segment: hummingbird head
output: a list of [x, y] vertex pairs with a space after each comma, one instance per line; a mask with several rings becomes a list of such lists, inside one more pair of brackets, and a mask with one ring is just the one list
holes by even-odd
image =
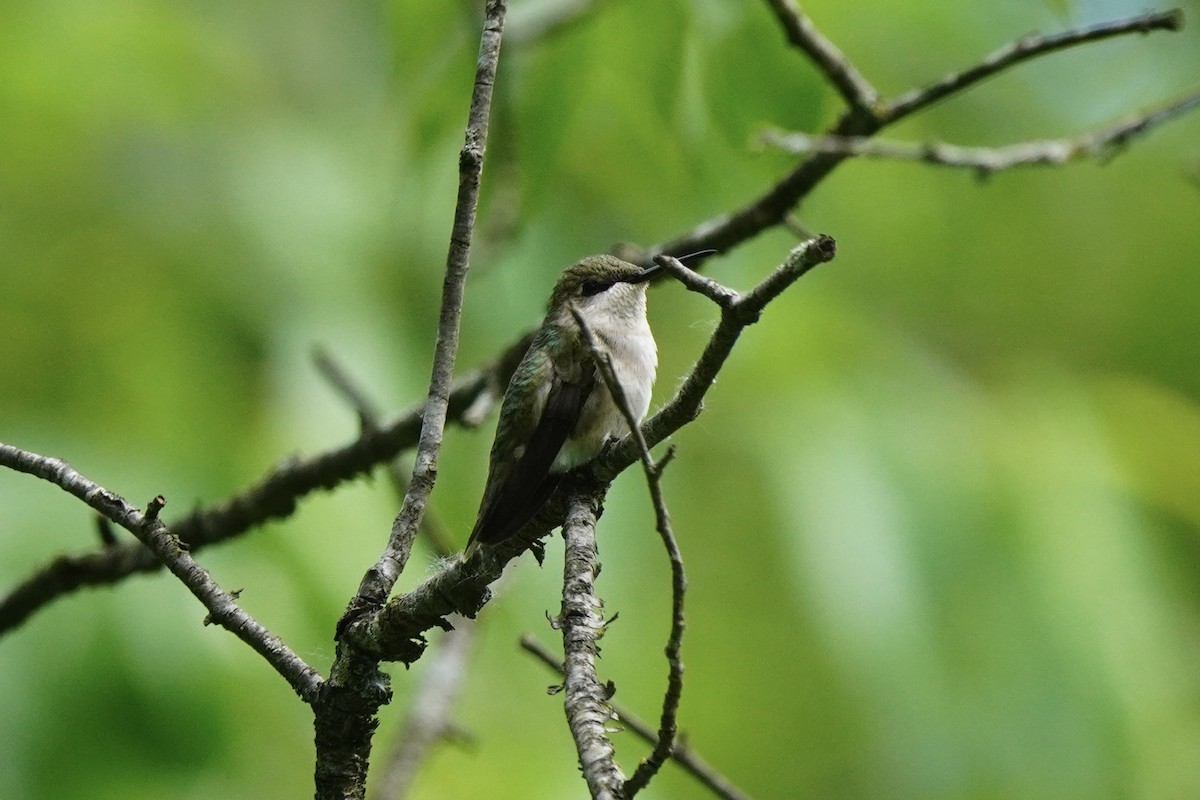
[[644, 291], [646, 282], [661, 269], [656, 266], [645, 269], [610, 255], [596, 255], [587, 257], [566, 268], [556, 283], [549, 304], [550, 310], [565, 309], [572, 300], [582, 308], [604, 301], [609, 298], [640, 296]]

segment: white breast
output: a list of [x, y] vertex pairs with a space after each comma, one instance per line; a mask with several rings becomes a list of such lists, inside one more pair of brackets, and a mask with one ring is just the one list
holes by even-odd
[[[657, 348], [646, 318], [644, 285], [618, 284], [598, 297], [598, 302], [584, 310], [589, 325], [602, 347], [610, 354], [616, 376], [625, 394], [630, 410], [639, 422], [643, 419], [649, 408], [657, 366]], [[564, 471], [594, 458], [601, 450], [606, 440], [625, 436], [630, 431], [623, 417], [599, 377], [596, 386], [585, 404], [580, 421], [555, 461], [553, 471]]]

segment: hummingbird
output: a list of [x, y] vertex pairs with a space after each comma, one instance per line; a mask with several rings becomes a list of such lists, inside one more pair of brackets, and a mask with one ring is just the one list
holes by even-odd
[[597, 371], [587, 340], [572, 314], [572, 306], [582, 315], [599, 346], [608, 354], [633, 416], [640, 422], [648, 410], [657, 367], [657, 348], [646, 317], [646, 282], [662, 268], [656, 266], [645, 269], [609, 255], [589, 256], [565, 269], [554, 286], [545, 318], [512, 376], [503, 398], [481, 505], [464, 554], [467, 558], [482, 544], [496, 544], [513, 535], [539, 511], [566, 472], [595, 458], [610, 439], [629, 433], [628, 424]]

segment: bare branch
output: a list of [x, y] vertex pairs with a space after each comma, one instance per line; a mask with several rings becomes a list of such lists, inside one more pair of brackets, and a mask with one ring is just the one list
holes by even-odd
[[[669, 403], [642, 425], [642, 431], [649, 446], [653, 446], [698, 416], [703, 399], [745, 327], [757, 321], [763, 309], [772, 299], [818, 264], [830, 262], [836, 254], [836, 244], [832, 237], [822, 234], [795, 247], [782, 264], [748, 294], [740, 295], [722, 286], [714, 299], [722, 309], [721, 318], [701, 355]], [[610, 479], [638, 458], [637, 444], [628, 437], [612, 448], [593, 468], [601, 479]], [[654, 260], [674, 275], [689, 269], [668, 256], [659, 256]], [[727, 296], [732, 294], [736, 299], [728, 301]]]
[[[369, 472], [416, 442], [420, 427], [421, 407], [407, 413], [378, 432], [366, 433], [350, 444], [306, 460], [286, 463], [270, 473], [249, 490], [215, 506], [200, 510], [172, 524], [176, 534], [195, 549], [237, 536], [262, 523], [293, 514], [297, 500], [319, 489], [328, 489]], [[1126, 34], [1179, 29], [1183, 20], [1177, 11], [1148, 14], [1042, 37], [1029, 37], [1000, 49], [976, 65], [898, 97], [874, 118], [849, 112], [827, 130], [826, 138], [868, 137], [887, 125], [965, 89], [1006, 68], [1061, 49]], [[667, 242], [648, 248], [640, 263], [648, 264], [653, 253], [680, 255], [706, 249], [725, 252], [776, 225], [785, 225], [802, 200], [848, 156], [841, 153], [816, 152], [812, 154], [757, 198], [739, 209], [704, 221]], [[114, 584], [133, 572], [157, 570], [159, 562], [139, 544], [123, 544], [80, 556], [63, 556], [44, 566], [0, 600], [0, 635], [14, 628], [47, 603], [82, 586]], [[491, 365], [460, 378], [450, 396], [449, 418], [468, 426], [477, 424], [498, 400], [529, 340], [528, 332]]]
[[323, 685], [322, 677], [272, 633], [237, 605], [235, 597], [221, 589], [205, 569], [192, 558], [186, 546], [157, 517], [166, 500], [160, 496], [153, 499], [145, 515], [121, 497], [86, 478], [63, 461], [29, 452], [6, 444], [0, 444], [0, 465], [46, 480], [81, 500], [105, 518], [129, 531], [177, 577], [210, 612], [206, 622], [213, 622], [227, 629], [261, 655], [292, 687], [305, 702], [312, 702]]
[[[883, 128], [950, 95], [963, 91], [1013, 65], [1072, 46], [1099, 41], [1116, 36], [1160, 30], [1179, 30], [1183, 18], [1177, 11], [1145, 14], [1131, 18], [1065, 31], [1055, 35], [1026, 37], [997, 51], [979, 63], [925, 87], [911, 91], [892, 101], [876, 103], [876, 114], [867, 114], [851, 109], [826, 130], [825, 136], [837, 138], [872, 136]], [[840, 153], [817, 152], [810, 155], [761, 195], [735, 211], [720, 214], [664, 243], [648, 248], [648, 254], [680, 255], [706, 249], [725, 252], [770, 228], [783, 224], [806, 196], [830, 174], [848, 155]]]
[[463, 298], [488, 132], [488, 127], [506, 9], [506, 0], [489, 0], [480, 46], [477, 67], [464, 144], [459, 156], [459, 187], [447, 259], [433, 366], [412, 476], [400, 511], [395, 520], [387, 546], [377, 563], [368, 570], [339, 627], [343, 629], [362, 613], [381, 607], [406, 563], [429, 496], [436, 480], [438, 456], [447, 415], [449, 396], [457, 351]]
[[1111, 154], [1134, 138], [1200, 105], [1200, 90], [1166, 106], [1134, 116], [1116, 124], [1072, 138], [1035, 141], [995, 147], [966, 147], [939, 142], [919, 143], [895, 142], [859, 137], [835, 137], [813, 136], [797, 132], [769, 131], [763, 134], [763, 142], [794, 153], [831, 153], [849, 157], [862, 157], [907, 160], [975, 170], [984, 178], [995, 172], [1022, 166], [1040, 165], [1053, 166], [1085, 158], [1102, 158]]
[[570, 729], [575, 742], [583, 774], [593, 798], [611, 800], [623, 797], [624, 777], [614, 759], [613, 747], [607, 735], [607, 724], [613, 715], [607, 701], [612, 692], [599, 682], [595, 668], [599, 639], [603, 635], [605, 623], [599, 612], [602, 603], [595, 595], [594, 580], [599, 571], [595, 534], [598, 494], [578, 490], [568, 497], [566, 518], [563, 527], [565, 550], [562, 612], [557, 621], [562, 631], [564, 654], [564, 703]]
[[[422, 765], [435, 746], [453, 731], [450, 716], [466, 675], [475, 628], [467, 627], [447, 632], [435, 650], [415, 691], [400, 738], [384, 765], [381, 776], [374, 782], [372, 795], [381, 800], [400, 800], [407, 795]], [[365, 430], [378, 427], [378, 412], [366, 394], [343, 366], [326, 350], [319, 348], [314, 353], [314, 361], [320, 373], [355, 410]], [[419, 528], [439, 557], [447, 557], [451, 552], [447, 531], [436, 519], [431, 509], [427, 509]], [[398, 457], [388, 463], [388, 472], [398, 499], [403, 499], [407, 489], [407, 473], [403, 470]]]
[[[685, 742], [677, 741], [669, 757], [716, 795], [727, 800], [749, 800], [749, 796], [704, 760]], [[643, 740], [652, 745], [657, 744], [657, 736], [652, 726], [618, 703], [610, 701], [609, 705], [619, 720], [622, 727], [631, 731]], [[521, 647], [536, 657], [544, 664], [561, 676], [563, 669], [562, 662], [528, 633], [519, 638]]]
[[873, 107], [878, 100], [878, 93], [836, 46], [819, 32], [795, 0], [767, 0], [783, 27], [790, 43], [802, 50], [822, 72], [831, 85], [835, 87], [851, 109], [862, 111], [874, 115]]
[[663, 703], [659, 733], [652, 753], [641, 762], [624, 786], [627, 797], [632, 797], [645, 787], [669, 756], [674, 745], [677, 728], [677, 715], [683, 687], [683, 665], [680, 654], [685, 624], [684, 604], [687, 582], [680, 551], [672, 530], [670, 518], [661, 489], [661, 468], [671, 456], [669, 452], [662, 465], [655, 464], [639, 426], [639, 421], [631, 410], [624, 390], [614, 370], [610, 354], [602, 349], [588, 323], [573, 303], [570, 310], [585, 339], [605, 385], [625, 420], [631, 436], [638, 445], [642, 464], [656, 517], [656, 528], [667, 552], [672, 573], [672, 622], [665, 652], [668, 662], [668, 686]]
[[660, 464], [653, 463], [640, 430], [635, 427], [635, 437], [642, 451], [644, 469], [656, 516], [656, 528], [667, 552], [671, 568], [672, 582], [672, 618], [669, 635], [664, 651], [668, 664], [668, 684], [663, 701], [657, 740], [652, 751], [639, 765], [625, 785], [627, 795], [631, 798], [647, 785], [676, 747], [678, 709], [682, 695], [684, 666], [681, 657], [682, 639], [686, 623], [684, 609], [687, 581], [681, 554], [673, 532], [670, 517], [662, 493], [660, 476], [662, 470], [673, 455], [673, 444]]
[[443, 295], [430, 386], [424, 410], [412, 478], [381, 558], [365, 574], [337, 628], [338, 647], [329, 679], [314, 704], [316, 756], [315, 784], [317, 800], [357, 800], [365, 796], [366, 776], [378, 708], [392, 698], [387, 677], [378, 670], [379, 657], [354, 647], [354, 631], [362, 619], [373, 620], [383, 606], [406, 563], [436, 477], [438, 456], [447, 415], [472, 233], [474, 222], [507, 0], [488, 0], [486, 10], [464, 143], [459, 160], [459, 188], [443, 286]]
[[654, 259], [655, 263], [661, 265], [665, 271], [681, 283], [689, 290], [703, 295], [722, 308], [727, 308], [739, 299], [739, 293], [689, 268], [676, 258], [668, 256], [659, 256]]
[[[264, 522], [287, 517], [294, 513], [299, 499], [320, 489], [329, 489], [370, 472], [373, 468], [388, 461], [417, 441], [423, 407], [417, 406], [378, 430], [363, 431], [355, 440], [343, 446], [305, 460], [289, 460], [267, 474], [251, 488], [211, 507], [199, 509], [170, 523], [174, 533], [194, 551], [241, 535]], [[139, 543], [130, 541], [78, 556], [61, 556], [39, 569], [0, 600], [0, 635], [14, 629], [45, 605], [82, 587], [114, 584], [135, 573], [153, 571], [162, 567], [158, 559]], [[463, 425], [472, 409], [494, 404], [495, 386], [504, 386], [528, 343], [527, 338], [516, 343], [492, 364], [461, 377], [450, 396], [450, 413]]]
[[1178, 8], [1163, 12], [1149, 12], [1129, 19], [1111, 21], [1073, 29], [1050, 35], [1031, 34], [1007, 45], [984, 57], [980, 62], [956, 73], [952, 73], [929, 85], [906, 93], [884, 104], [880, 114], [885, 123], [893, 122], [998, 74], [1011, 67], [1047, 54], [1080, 45], [1129, 34], [1146, 34], [1157, 30], [1180, 31], [1183, 26], [1183, 14]]

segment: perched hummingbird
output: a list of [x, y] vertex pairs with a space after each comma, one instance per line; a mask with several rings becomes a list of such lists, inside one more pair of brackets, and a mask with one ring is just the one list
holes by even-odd
[[632, 413], [640, 421], [648, 410], [657, 364], [657, 348], [646, 318], [645, 282], [661, 268], [645, 269], [608, 255], [589, 256], [565, 269], [553, 288], [546, 316], [511, 379], [502, 402], [481, 506], [463, 557], [470, 556], [480, 544], [494, 544], [511, 536], [536, 514], [567, 471], [596, 457], [609, 439], [630, 432], [624, 418], [598, 373], [585, 337], [570, 310], [573, 303], [602, 349], [607, 351]]

